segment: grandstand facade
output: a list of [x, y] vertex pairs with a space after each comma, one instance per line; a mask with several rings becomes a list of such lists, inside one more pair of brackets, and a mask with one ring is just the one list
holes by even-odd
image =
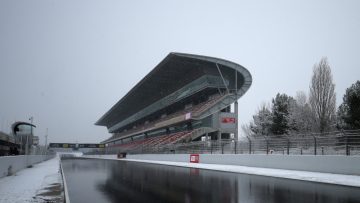
[[[167, 146], [177, 143], [204, 140], [237, 139], [238, 120], [237, 111], [237, 100], [250, 88], [252, 81], [251, 73], [243, 67], [235, 63], [221, 59], [204, 56], [179, 53], [171, 53], [162, 61], [105, 114], [94, 124], [105, 126], [112, 135], [109, 139], [102, 142], [107, 148], [117, 152], [128, 152], [162, 146]], [[233, 112], [229, 106], [235, 102]]]

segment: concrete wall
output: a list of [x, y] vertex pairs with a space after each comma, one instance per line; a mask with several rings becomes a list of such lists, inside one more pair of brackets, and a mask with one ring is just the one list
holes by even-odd
[[189, 162], [189, 154], [141, 154], [137, 155], [127, 155], [127, 157], [125, 158], [132, 159], [139, 159], [148, 160], [161, 161], [165, 161], [182, 162]]
[[92, 158], [96, 158], [111, 159], [116, 159], [117, 157], [117, 155], [115, 154], [112, 154], [108, 155], [84, 155], [81, 157]]
[[[200, 154], [200, 163], [211, 164], [239, 165], [242, 166], [256, 167], [280, 169], [295, 170], [318, 172], [354, 175], [360, 175], [360, 156], [325, 156], [303, 155], [261, 155], [239, 154], [238, 155], [232, 154]], [[146, 154], [142, 155], [127, 155], [127, 158], [132, 159], [154, 160], [163, 161], [185, 162], [189, 162], [190, 156], [189, 154]]]
[[8, 156], [0, 157], [0, 178], [5, 176], [14, 174], [16, 172], [34, 164], [39, 163], [45, 160], [47, 160], [54, 157], [54, 155], [30, 155], [24, 156], [26, 155], [23, 155], [19, 156]]

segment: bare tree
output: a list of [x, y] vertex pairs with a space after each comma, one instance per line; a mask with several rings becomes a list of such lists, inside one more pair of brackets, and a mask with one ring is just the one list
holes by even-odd
[[254, 136], [254, 134], [251, 129], [250, 126], [250, 124], [244, 124], [240, 126], [242, 127], [241, 128], [245, 136], [250, 136], [248, 137]]
[[314, 116], [311, 110], [310, 105], [308, 101], [306, 93], [302, 91], [298, 91], [296, 94], [295, 98], [295, 102], [292, 103], [290, 110], [289, 121], [293, 123], [292, 124], [294, 131], [297, 131], [297, 133], [304, 133], [312, 131], [314, 129], [313, 125], [314, 121]]
[[332, 123], [335, 119], [336, 111], [336, 95], [334, 90], [336, 85], [333, 83], [333, 79], [330, 66], [329, 65], [326, 57], [323, 57], [319, 63], [314, 65], [313, 71], [313, 75], [311, 80], [310, 89], [310, 95], [309, 99], [311, 108], [314, 114], [315, 123], [318, 129], [321, 133], [331, 128]]
[[297, 91], [296, 94], [295, 99], [297, 104], [301, 106], [305, 106], [308, 102], [307, 96], [305, 92], [303, 91]]

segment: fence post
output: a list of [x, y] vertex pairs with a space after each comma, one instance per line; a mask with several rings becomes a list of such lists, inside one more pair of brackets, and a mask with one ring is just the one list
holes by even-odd
[[290, 140], [287, 136], [286, 140], [287, 138], [287, 155], [289, 155], [290, 141]]
[[251, 147], [251, 139], [249, 142], [249, 153], [250, 155], [252, 150]]
[[235, 141], [234, 143], [234, 147], [235, 147], [234, 153], [237, 154], [237, 142], [239, 141]]
[[348, 137], [346, 136], [345, 136], [346, 142], [346, 155], [349, 156], [350, 152], [349, 154], [350, 149], [349, 151]]
[[222, 142], [220, 142], [221, 146], [221, 151], [223, 155], [224, 153], [224, 143]]
[[345, 132], [342, 130], [342, 132], [345, 138], [346, 156], [349, 156], [350, 154], [349, 146], [348, 139], [348, 138]]
[[350, 155], [350, 151], [349, 146], [348, 138], [345, 132], [343, 131], [345, 130], [341, 130], [341, 134], [342, 132], [344, 139], [345, 137], [345, 155], [348, 156]]
[[249, 136], [246, 136], [249, 141], [249, 154], [251, 154], [251, 138], [250, 140]]
[[266, 153], [268, 156], [269, 150], [269, 142], [266, 136], [265, 135], [266, 147]]
[[312, 135], [314, 139], [314, 155], [317, 155], [317, 142], [316, 135], [315, 137], [312, 133]]

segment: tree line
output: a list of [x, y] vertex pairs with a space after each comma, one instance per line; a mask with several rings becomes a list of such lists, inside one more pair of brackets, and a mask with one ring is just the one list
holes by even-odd
[[344, 129], [360, 129], [360, 81], [357, 81], [349, 87], [344, 95], [342, 104], [337, 109], [336, 101], [335, 85], [328, 60], [324, 56], [313, 68], [313, 72], [309, 88], [309, 92], [308, 96], [304, 91], [297, 92], [295, 98], [284, 93], [278, 93], [271, 101], [271, 103], [265, 103], [261, 105], [253, 117], [251, 122], [242, 126], [243, 131], [248, 135], [253, 136], [264, 136], [298, 134], [313, 132], [322, 133], [328, 131]]

